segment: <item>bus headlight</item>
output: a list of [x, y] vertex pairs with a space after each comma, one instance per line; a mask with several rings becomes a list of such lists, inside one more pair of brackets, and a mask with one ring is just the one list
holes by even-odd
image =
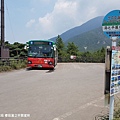
[[28, 61], [28, 64], [32, 64], [32, 61]]
[[48, 63], [49, 65], [53, 65], [53, 64], [50, 60]]

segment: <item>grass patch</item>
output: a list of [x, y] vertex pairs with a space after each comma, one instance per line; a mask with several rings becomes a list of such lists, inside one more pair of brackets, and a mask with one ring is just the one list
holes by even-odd
[[[114, 96], [114, 113], [113, 120], [120, 120], [120, 94], [118, 94]], [[101, 112], [102, 113], [98, 113], [94, 118], [94, 120], [109, 120], [109, 104], [108, 106], [104, 108]]]
[[22, 61], [21, 60], [19, 61], [10, 61], [10, 64], [8, 66], [7, 64], [3, 65], [0, 66], [0, 72], [6, 71], [15, 70], [23, 68], [27, 67], [26, 66], [26, 60]]

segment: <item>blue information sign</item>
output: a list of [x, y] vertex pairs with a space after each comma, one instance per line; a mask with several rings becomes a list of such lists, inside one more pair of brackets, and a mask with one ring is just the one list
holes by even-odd
[[114, 10], [110, 12], [104, 17], [102, 25], [103, 31], [104, 33], [107, 37], [112, 39], [113, 37], [120, 38], [120, 10]]
[[111, 67], [111, 73], [110, 88], [110, 96], [114, 96], [112, 95], [116, 94], [120, 92], [120, 47], [119, 46], [117, 47], [118, 46], [113, 46], [112, 48], [112, 52]]

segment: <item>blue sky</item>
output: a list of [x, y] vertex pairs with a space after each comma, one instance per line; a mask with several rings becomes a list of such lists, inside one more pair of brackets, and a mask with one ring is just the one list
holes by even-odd
[[87, 0], [5, 0], [5, 40], [10, 42], [11, 43], [17, 42], [24, 43], [32, 39], [48, 39], [56, 36], [61, 34], [66, 31], [74, 27], [78, 26], [95, 17], [100, 16], [104, 16], [109, 12], [113, 10], [120, 9], [119, 4], [119, 0], [91, 0], [93, 1]]

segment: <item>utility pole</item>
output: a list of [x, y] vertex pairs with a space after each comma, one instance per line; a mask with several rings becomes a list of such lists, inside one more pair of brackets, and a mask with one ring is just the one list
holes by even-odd
[[1, 0], [1, 47], [4, 47], [4, 27], [5, 29], [4, 24], [4, 0]]
[[5, 25], [4, 20], [5, 22], [4, 15], [4, 0], [1, 0], [1, 39], [0, 52], [0, 59], [5, 58], [9, 58], [9, 48], [6, 47], [4, 43], [5, 43], [5, 31], [4, 33], [5, 29]]

